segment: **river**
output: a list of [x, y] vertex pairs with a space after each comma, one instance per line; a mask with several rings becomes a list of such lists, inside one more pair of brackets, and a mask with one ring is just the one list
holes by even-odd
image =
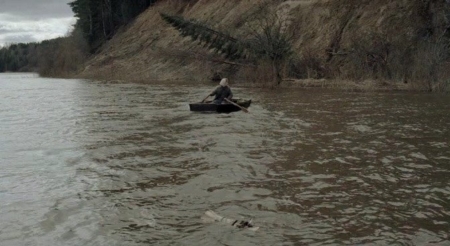
[[[232, 87], [236, 97], [253, 99], [249, 114], [241, 111], [229, 114], [205, 114], [190, 112], [187, 103], [202, 100], [215, 85], [196, 85], [191, 82], [142, 84], [42, 78], [25, 74], [0, 74], [0, 245], [269, 245], [450, 245], [450, 96], [440, 94], [367, 92], [363, 93], [309, 89], [290, 89], [268, 90]], [[237, 219], [251, 219], [260, 229], [255, 232], [218, 223], [204, 223], [200, 218], [209, 209], [224, 216]]]

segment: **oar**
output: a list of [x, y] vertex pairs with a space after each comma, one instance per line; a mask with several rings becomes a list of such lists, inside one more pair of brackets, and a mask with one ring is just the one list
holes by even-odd
[[209, 95], [200, 102], [203, 103], [209, 96]]
[[208, 94], [209, 95], [200, 102], [203, 103], [209, 96], [210, 98], [210, 94], [211, 94], [216, 90], [212, 91], [212, 92]]
[[229, 100], [226, 98], [223, 99], [230, 103], [238, 107], [245, 112], [248, 113], [248, 110], [245, 108], [235, 103], [230, 100]]

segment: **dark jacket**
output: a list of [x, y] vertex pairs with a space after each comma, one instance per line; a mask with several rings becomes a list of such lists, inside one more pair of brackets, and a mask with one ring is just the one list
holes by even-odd
[[209, 95], [211, 96], [215, 96], [214, 100], [224, 100], [224, 98], [226, 98], [230, 100], [232, 99], [233, 95], [231, 91], [230, 87], [226, 86], [225, 87], [221, 86], [219, 86]]

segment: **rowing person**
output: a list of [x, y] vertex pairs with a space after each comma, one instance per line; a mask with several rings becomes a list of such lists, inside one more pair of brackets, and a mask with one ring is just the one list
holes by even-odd
[[215, 104], [220, 104], [225, 103], [224, 100], [225, 98], [229, 100], [231, 100], [233, 96], [233, 94], [230, 87], [229, 88], [228, 80], [227, 78], [223, 78], [220, 82], [218, 87], [209, 95], [207, 96], [215, 96], [214, 100], [211, 102]]

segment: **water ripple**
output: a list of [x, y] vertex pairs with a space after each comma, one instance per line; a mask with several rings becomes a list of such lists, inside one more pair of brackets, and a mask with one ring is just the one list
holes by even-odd
[[[211, 90], [210, 86], [194, 86], [182, 83], [133, 84], [51, 79], [7, 75], [2, 79], [0, 94], [0, 196], [2, 200], [0, 236], [3, 245], [269, 245], [448, 245], [450, 226], [449, 144], [448, 98], [418, 94], [346, 93], [327, 91], [274, 91], [234, 88], [235, 95], [254, 99], [249, 114], [242, 112], [230, 114], [198, 114], [189, 111], [188, 103], [200, 100]], [[204, 224], [199, 217], [209, 208], [228, 218], [252, 219], [260, 228], [256, 233], [214, 223]]]

